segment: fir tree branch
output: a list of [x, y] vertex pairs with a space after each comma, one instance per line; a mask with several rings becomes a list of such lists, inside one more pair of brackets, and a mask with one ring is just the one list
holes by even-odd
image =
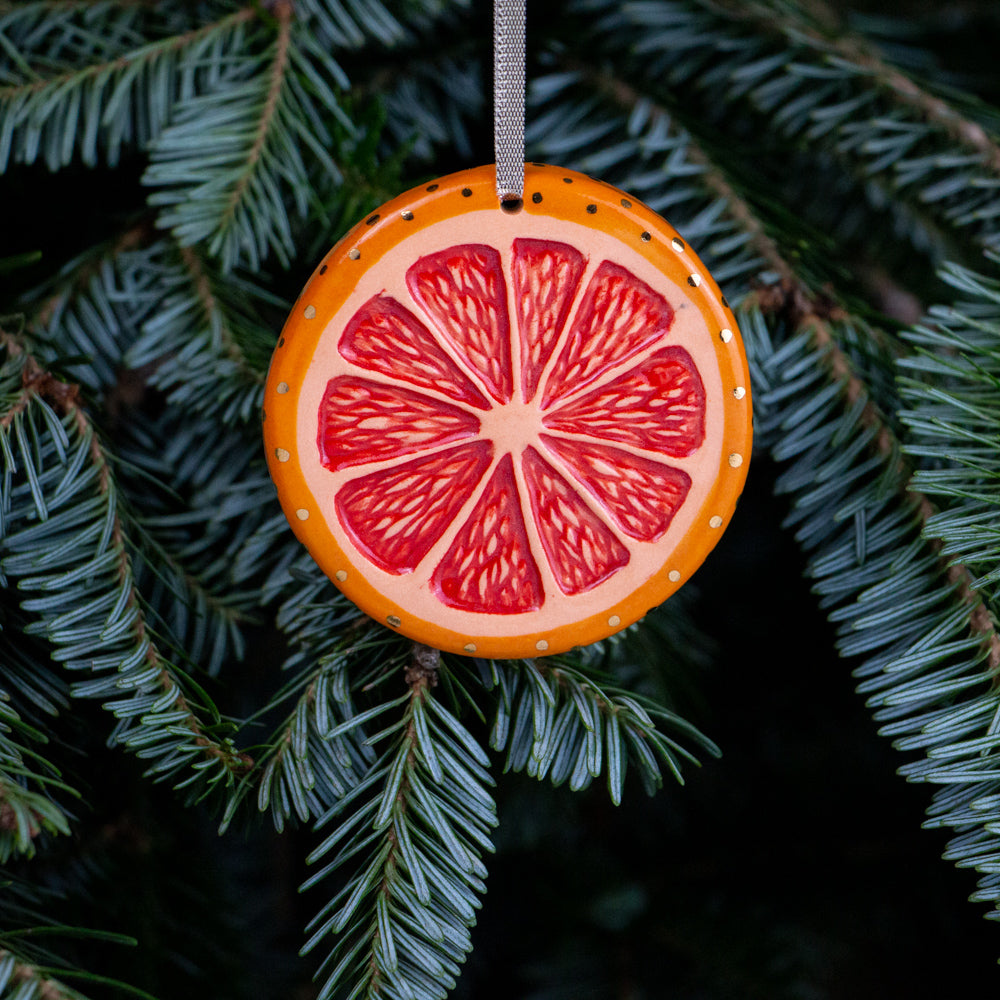
[[680, 760], [698, 765], [695, 755], [660, 726], [715, 756], [719, 749], [693, 726], [679, 716], [640, 696], [597, 683], [582, 673], [569, 661], [554, 658], [544, 661], [525, 660], [517, 664], [490, 663], [491, 679], [499, 694], [497, 711], [490, 738], [490, 746], [497, 751], [507, 750], [506, 770], [524, 771], [539, 780], [549, 778], [555, 786], [567, 781], [571, 790], [581, 790], [605, 770], [610, 797], [617, 806], [621, 802], [628, 759], [633, 759], [646, 792], [652, 795], [663, 782], [657, 759], [663, 760], [678, 782], [683, 783]]
[[479, 856], [492, 848], [489, 834], [496, 821], [486, 754], [456, 719], [431, 694], [439, 667], [438, 651], [414, 646], [406, 673], [408, 691], [403, 700], [403, 714], [374, 741], [392, 737], [392, 743], [360, 783], [331, 810], [324, 821], [337, 817], [340, 825], [311, 855], [310, 862], [320, 861], [333, 851], [333, 857], [302, 888], [314, 887], [351, 860], [353, 873], [313, 921], [306, 953], [332, 935], [334, 941], [319, 974], [327, 977], [319, 995], [324, 1000], [348, 989], [349, 995], [366, 1000], [395, 995], [443, 998], [455, 982], [460, 965], [471, 946], [468, 930], [474, 922], [486, 873]]
[[[110, 164], [116, 164], [123, 139], [134, 138], [141, 146], [157, 135], [167, 120], [170, 106], [179, 91], [179, 76], [194, 77], [207, 48], [238, 38], [240, 29], [259, 16], [259, 9], [250, 3], [217, 21], [174, 34], [116, 54], [83, 48], [76, 57], [89, 63], [81, 67], [72, 63], [57, 73], [38, 73], [31, 70], [22, 52], [20, 80], [0, 87], [0, 173], [10, 159], [31, 164], [41, 152], [51, 170], [69, 164], [78, 146], [85, 165], [96, 164], [99, 145], [103, 145]], [[0, 54], [20, 48], [19, 30], [35, 17], [44, 4], [24, 4], [0, 13]], [[137, 114], [137, 104], [145, 113]]]
[[12, 952], [0, 947], [0, 995], [22, 998], [26, 1000], [86, 1000], [83, 994], [69, 987], [50, 975], [49, 971], [20, 960]]
[[846, 409], [855, 412], [857, 424], [870, 437], [869, 452], [879, 457], [887, 481], [897, 484], [900, 505], [915, 510], [922, 535], [940, 558], [940, 570], [953, 586], [957, 602], [968, 607], [970, 633], [979, 636], [992, 669], [1000, 668], [1000, 636], [971, 570], [957, 561], [945, 559], [942, 553], [942, 543], [930, 526], [939, 511], [928, 497], [913, 487], [916, 469], [906, 457], [902, 444], [892, 426], [872, 399], [871, 394], [834, 335], [831, 323], [849, 320], [847, 313], [841, 308], [803, 299], [801, 291], [772, 287], [752, 293], [744, 305], [745, 309], [759, 308], [765, 315], [781, 313], [792, 337], [805, 334], [812, 341], [817, 359], [827, 368], [831, 382], [841, 385]]
[[[982, 144], [956, 153], [953, 139], [936, 118], [933, 122], [889, 87], [872, 86], [872, 68], [859, 65], [816, 33], [810, 20], [787, 4], [757, 4], [755, 15], [682, 0], [655, 0], [612, 12], [611, 2], [588, 5], [589, 22], [583, 29], [587, 42], [577, 48], [585, 53], [589, 45], [603, 53], [636, 51], [637, 87], [670, 102], [676, 114], [704, 136], [719, 127], [747, 141], [751, 119], [760, 124], [751, 133], [756, 155], [773, 166], [776, 159], [795, 162], [793, 184], [796, 201], [811, 198], [818, 225], [839, 226], [843, 215], [830, 201], [833, 194], [856, 216], [860, 200], [867, 200], [872, 213], [882, 214], [881, 203], [889, 201], [894, 221], [905, 225], [916, 248], [940, 263], [943, 253], [965, 254], [970, 238], [988, 250], [997, 243], [997, 195], [1000, 183]], [[955, 110], [929, 105], [930, 112], [947, 118]], [[858, 238], [870, 241], [873, 225], [859, 227]], [[786, 183], [787, 170], [772, 175], [773, 184]], [[975, 134], [976, 123], [967, 121], [967, 139]], [[766, 143], [766, 156], [756, 145]]]
[[270, 9], [277, 23], [277, 33], [265, 96], [251, 145], [244, 158], [240, 174], [230, 190], [228, 203], [220, 215], [218, 224], [223, 230], [231, 228], [235, 224], [237, 212], [247, 196], [248, 188], [256, 170], [275, 122], [279, 103], [289, 70], [289, 53], [293, 12], [293, 0], [275, 0]]
[[[44, 631], [69, 669], [112, 670], [111, 675], [75, 685], [77, 696], [112, 698], [106, 703], [120, 718], [118, 740], [134, 747], [141, 756], [159, 756], [154, 770], [174, 776], [186, 763], [201, 758], [212, 767], [195, 773], [210, 785], [240, 775], [248, 763], [227, 741], [218, 741], [201, 723], [175, 671], [159, 649], [148, 627], [142, 601], [134, 586], [125, 528], [119, 514], [112, 468], [74, 386], [68, 386], [44, 371], [13, 337], [4, 333], [0, 339], [15, 371], [20, 371], [21, 392], [0, 418], [4, 441], [24, 434], [21, 427], [39, 401], [44, 401], [52, 414], [62, 416], [66, 442], [57, 448], [66, 457], [54, 467], [68, 464], [69, 469], [86, 467], [90, 493], [82, 503], [100, 527], [93, 550], [80, 552], [74, 565], [93, 566], [93, 576], [82, 582], [80, 572], [65, 574], [38, 543], [23, 541], [25, 529], [6, 532], [4, 565], [9, 577], [20, 577], [22, 590], [63, 595], [63, 600], [78, 599], [84, 609], [112, 609], [104, 626], [80, 631], [69, 626], [82, 615], [45, 597], [23, 599], [21, 606], [37, 615]], [[52, 478], [43, 465], [47, 453], [37, 449], [33, 458], [20, 446], [20, 455], [40, 520], [56, 524], [55, 511], [63, 505], [57, 488], [46, 503], [43, 477]], [[55, 534], [57, 552], [66, 548], [67, 536]], [[4, 445], [9, 471], [14, 465], [11, 444]], [[59, 516], [65, 519], [74, 509], [64, 507]], [[119, 700], [125, 691], [131, 691], [131, 699]], [[64, 492], [66, 480], [58, 473]]]
[[963, 115], [960, 109], [931, 92], [906, 73], [885, 60], [878, 50], [861, 35], [845, 30], [842, 17], [822, 0], [811, 0], [803, 7], [825, 30], [819, 30], [803, 23], [801, 17], [777, 16], [773, 6], [756, 3], [736, 4], [721, 0], [720, 6], [735, 23], [752, 23], [759, 32], [774, 35], [781, 45], [792, 39], [798, 44], [805, 42], [818, 53], [840, 59], [871, 79], [879, 88], [890, 93], [928, 123], [940, 128], [956, 144], [982, 157], [982, 164], [1000, 174], [1000, 146], [978, 123]]
[[180, 247], [179, 251], [181, 260], [189, 276], [196, 295], [202, 307], [205, 326], [211, 327], [216, 316], [220, 316], [219, 329], [220, 345], [223, 355], [235, 364], [242, 374], [246, 374], [256, 381], [262, 381], [262, 372], [250, 368], [240, 347], [213, 291], [209, 277], [198, 254], [192, 247]]
[[[793, 285], [804, 292], [804, 285], [790, 265], [780, 253], [777, 243], [767, 232], [761, 220], [716, 163], [703, 150], [692, 135], [686, 134], [685, 139], [685, 156], [688, 162], [698, 169], [700, 180], [708, 192], [724, 201], [727, 213], [739, 229], [746, 233], [756, 252], [781, 281]], [[645, 97], [622, 79], [572, 58], [562, 58], [561, 63], [567, 71], [573, 73], [599, 93], [631, 115], [642, 105], [653, 126], [669, 131], [676, 129], [671, 115], [662, 105]]]

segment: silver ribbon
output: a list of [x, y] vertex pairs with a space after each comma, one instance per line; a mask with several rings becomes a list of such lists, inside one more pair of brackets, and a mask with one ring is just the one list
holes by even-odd
[[525, 61], [525, 0], [494, 0], [494, 133], [496, 168], [496, 191], [501, 202], [519, 201], [523, 198], [524, 182]]

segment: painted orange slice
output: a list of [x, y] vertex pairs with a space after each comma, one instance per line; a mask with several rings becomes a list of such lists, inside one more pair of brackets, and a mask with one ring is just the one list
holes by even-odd
[[674, 230], [653, 212], [621, 192], [584, 175], [548, 166], [526, 165], [524, 205], [514, 212], [498, 206], [492, 166], [455, 174], [402, 195], [369, 216], [332, 249], [303, 290], [275, 351], [266, 387], [264, 434], [270, 468], [288, 519], [321, 567], [366, 614], [419, 641], [445, 650], [499, 659], [550, 654], [606, 637], [636, 621], [689, 579], [721, 536], [744, 484], [752, 439], [747, 364], [734, 319], [712, 278]]

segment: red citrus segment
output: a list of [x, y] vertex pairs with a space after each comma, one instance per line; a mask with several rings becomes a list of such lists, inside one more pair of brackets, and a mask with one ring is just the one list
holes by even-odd
[[513, 386], [509, 322], [505, 282], [499, 252], [492, 247], [480, 244], [455, 246], [420, 258], [407, 270], [407, 286], [414, 299], [439, 326], [441, 331], [482, 380], [489, 393], [502, 404], [511, 400]]
[[545, 596], [538, 568], [532, 556], [514, 475], [512, 458], [509, 453], [503, 456], [477, 504], [432, 575], [432, 584], [440, 599], [448, 606], [470, 612], [493, 614], [514, 614], [538, 610], [544, 602]]
[[656, 541], [665, 534], [675, 514], [684, 503], [691, 485], [691, 478], [686, 472], [604, 444], [557, 438], [543, 434], [540, 439], [548, 449], [565, 462], [575, 476], [604, 508], [615, 524], [630, 537], [646, 542]]
[[543, 396], [543, 406], [547, 407], [560, 398], [584, 386], [612, 368], [622, 363], [664, 335], [672, 324], [674, 312], [667, 300], [625, 268], [609, 261], [603, 261], [589, 283], [565, 344], [548, 379]]
[[490, 442], [481, 440], [409, 461], [402, 465], [377, 471], [351, 481], [338, 492], [336, 502], [338, 517], [360, 550], [381, 569], [397, 575], [413, 572], [455, 518], [489, 468], [493, 452]]
[[488, 409], [490, 404], [427, 329], [413, 314], [391, 296], [381, 294], [372, 297], [354, 315], [348, 323], [338, 345], [339, 352], [346, 359], [369, 371], [378, 372], [424, 388], [436, 389], [454, 400], [482, 409]]
[[552, 430], [622, 443], [674, 457], [685, 457], [693, 454], [702, 443], [705, 435], [705, 389], [692, 359], [681, 347], [671, 347], [656, 352], [634, 368], [543, 417], [543, 425]]
[[524, 401], [528, 402], [534, 397], [542, 372], [556, 345], [573, 301], [586, 264], [585, 256], [570, 245], [549, 240], [529, 239], [515, 239], [513, 245], [512, 280], [517, 311], [521, 364], [521, 381]]
[[566, 595], [575, 595], [592, 589], [629, 563], [629, 552], [608, 528], [582, 500], [578, 494], [534, 448], [528, 446], [523, 457], [523, 468], [534, 518], [548, 560], [560, 588]]
[[329, 380], [320, 402], [318, 441], [321, 465], [332, 471], [373, 462], [446, 444], [475, 436], [480, 428], [480, 421], [470, 412], [410, 390], [353, 376], [340, 376]]

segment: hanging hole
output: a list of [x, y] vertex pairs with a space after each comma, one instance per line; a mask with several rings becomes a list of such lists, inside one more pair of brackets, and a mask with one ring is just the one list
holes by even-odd
[[500, 209], [508, 214], [517, 214], [523, 209], [523, 199], [514, 197], [506, 197], [500, 201]]

